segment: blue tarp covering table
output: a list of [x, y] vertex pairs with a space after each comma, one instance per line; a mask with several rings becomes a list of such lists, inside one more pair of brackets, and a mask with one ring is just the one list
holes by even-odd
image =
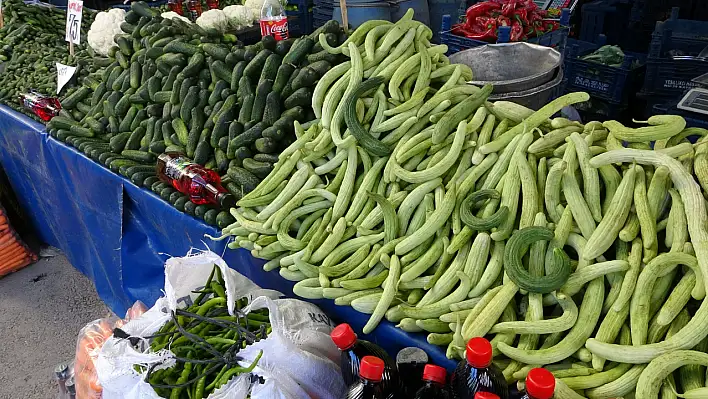
[[[134, 301], [140, 300], [150, 306], [161, 296], [164, 279], [163, 265], [167, 256], [183, 256], [192, 248], [210, 249], [222, 255], [229, 265], [265, 288], [276, 289], [291, 297], [293, 283], [282, 279], [276, 271], [266, 272], [262, 269], [264, 261], [253, 258], [247, 250], [226, 250], [226, 241], [215, 242], [205, 238], [205, 234], [218, 235], [218, 231], [199, 220], [178, 211], [152, 193], [113, 173], [76, 150], [50, 137], [42, 125], [4, 106], [0, 106], [0, 164], [5, 169], [14, 190], [40, 238], [45, 242], [62, 250], [73, 265], [93, 281], [102, 300], [117, 314], [123, 314]], [[405, 346], [421, 346], [431, 357], [434, 362], [451, 368], [455, 363], [445, 358], [444, 349], [428, 344], [424, 334], [408, 334], [385, 321], [366, 339], [376, 342], [393, 354]], [[369, 317], [348, 307], [335, 306], [331, 300], [314, 301], [337, 322], [347, 321], [359, 332]]]

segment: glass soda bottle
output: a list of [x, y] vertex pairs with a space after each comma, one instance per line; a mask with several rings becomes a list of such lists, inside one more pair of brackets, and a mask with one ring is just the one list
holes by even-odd
[[480, 391], [489, 392], [496, 394], [502, 399], [508, 399], [508, 387], [504, 378], [500, 370], [492, 364], [492, 354], [493, 352], [491, 343], [483, 337], [477, 337], [469, 340], [466, 347], [466, 359], [460, 362], [452, 375], [451, 380], [452, 397], [455, 399], [471, 399], [475, 398], [475, 394]]
[[169, 10], [174, 12], [180, 15], [183, 15], [184, 13], [181, 0], [168, 0], [168, 2], [167, 2]]
[[331, 333], [331, 338], [341, 352], [341, 356], [340, 365], [344, 381], [347, 386], [351, 386], [359, 381], [360, 366], [362, 359], [366, 356], [374, 356], [383, 360], [385, 367], [383, 378], [381, 382], [382, 389], [389, 395], [393, 394], [397, 390], [398, 384], [398, 373], [396, 368], [396, 364], [386, 351], [373, 343], [363, 340], [358, 340], [355, 333], [349, 324], [343, 323], [334, 328]]
[[349, 387], [348, 391], [342, 399], [385, 399], [389, 396], [384, 390], [382, 383], [385, 368], [385, 364], [383, 360], [374, 356], [366, 356], [361, 359], [361, 366], [359, 370], [359, 378], [357, 382]]
[[520, 398], [525, 399], [550, 399], [553, 397], [555, 389], [555, 378], [551, 372], [543, 368], [534, 368], [527, 374], [525, 387], [526, 393]]
[[186, 4], [189, 15], [189, 17], [192, 21], [196, 21], [196, 20], [202, 13], [202, 9], [201, 0], [187, 0]]
[[188, 196], [190, 200], [196, 204], [211, 204], [226, 209], [236, 206], [236, 200], [221, 184], [221, 180], [219, 176], [215, 171], [205, 168], [200, 165], [193, 162], [183, 154], [170, 152], [161, 154], [158, 158], [157, 163], [157, 174], [160, 180], [171, 184], [175, 189]]
[[279, 0], [265, 0], [262, 6], [261, 11], [260, 21], [261, 35], [264, 37], [270, 35], [274, 37], [276, 41], [284, 40], [289, 38], [288, 23], [286, 12], [284, 7]]
[[44, 121], [48, 121], [59, 113], [61, 109], [61, 105], [58, 99], [54, 97], [49, 97], [34, 91], [29, 91], [31, 92], [21, 94], [19, 100], [20, 105], [32, 112]]
[[422, 381], [423, 379], [424, 385], [416, 392], [415, 399], [449, 399], [450, 397], [449, 393], [445, 384], [446, 382], [446, 370], [442, 367], [436, 365], [428, 364], [424, 368]]

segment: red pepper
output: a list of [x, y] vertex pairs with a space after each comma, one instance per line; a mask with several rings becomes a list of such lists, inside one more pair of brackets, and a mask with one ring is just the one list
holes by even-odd
[[517, 6], [518, 0], [508, 0], [508, 1], [502, 8], [502, 14], [507, 17], [512, 17]]
[[478, 17], [483, 16], [494, 10], [499, 10], [503, 7], [499, 4], [487, 1], [475, 4], [469, 7], [466, 11], [467, 24], [470, 24], [470, 21], [474, 21]]
[[522, 25], [524, 25], [528, 24], [528, 10], [525, 8], [520, 8], [516, 9], [512, 17]]
[[527, 0], [525, 5], [525, 8], [532, 12], [538, 10], [539, 10], [539, 8], [537, 4], [532, 0]]
[[522, 40], [522, 35], [523, 37], [524, 31], [522, 25], [517, 21], [513, 21], [511, 27], [510, 42], [514, 42]]

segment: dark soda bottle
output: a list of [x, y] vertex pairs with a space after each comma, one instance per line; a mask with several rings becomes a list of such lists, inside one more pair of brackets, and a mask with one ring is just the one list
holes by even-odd
[[183, 154], [177, 153], [164, 153], [158, 156], [157, 165], [157, 175], [161, 180], [170, 184], [176, 189], [182, 193], [188, 196], [190, 200], [196, 204], [211, 204], [226, 209], [236, 206], [236, 200], [221, 184], [221, 180], [219, 176], [215, 171], [205, 168], [200, 165], [193, 162]]
[[186, 7], [188, 12], [188, 16], [192, 21], [196, 21], [196, 20], [202, 13], [202, 7], [201, 0], [187, 0], [186, 3]]
[[331, 337], [336, 346], [341, 350], [341, 358], [340, 365], [344, 381], [347, 386], [351, 386], [359, 381], [360, 365], [362, 359], [366, 356], [373, 356], [377, 357], [383, 361], [385, 365], [383, 376], [381, 383], [382, 388], [387, 395], [391, 395], [396, 392], [398, 385], [398, 376], [396, 365], [387, 352], [378, 346], [370, 342], [363, 340], [358, 340], [356, 335], [350, 325], [343, 323], [334, 328], [331, 333]]
[[508, 387], [504, 378], [500, 370], [492, 364], [492, 356], [493, 350], [490, 342], [482, 337], [477, 337], [469, 340], [466, 347], [466, 359], [459, 363], [451, 378], [451, 385], [452, 397], [455, 399], [474, 399], [476, 393], [481, 391], [494, 393], [502, 399], [508, 399]]
[[500, 399], [499, 396], [493, 393], [481, 391], [476, 393], [474, 399]]
[[61, 109], [61, 105], [58, 99], [53, 97], [49, 97], [34, 91], [28, 92], [20, 95], [19, 102], [23, 107], [32, 112], [44, 121], [48, 121], [58, 114]]
[[419, 389], [416, 394], [415, 399], [449, 399], [450, 395], [445, 384], [446, 382], [446, 370], [439, 366], [429, 364], [424, 367], [423, 378], [424, 386]]
[[384, 392], [384, 388], [382, 385], [382, 380], [385, 368], [385, 364], [383, 360], [374, 356], [366, 356], [361, 359], [359, 374], [359, 378], [357, 382], [349, 387], [348, 391], [342, 399], [388, 399], [388, 394]]
[[423, 377], [425, 368], [429, 359], [425, 351], [419, 348], [413, 347], [406, 347], [398, 352], [396, 359], [400, 387], [397, 397], [406, 398], [412, 398], [418, 390], [424, 385]]
[[535, 368], [530, 370], [526, 378], [526, 391], [522, 397], [522, 399], [550, 399], [553, 397], [555, 388], [555, 378], [551, 372], [543, 368]]

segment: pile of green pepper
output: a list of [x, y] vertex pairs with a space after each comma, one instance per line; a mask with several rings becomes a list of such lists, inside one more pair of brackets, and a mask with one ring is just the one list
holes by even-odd
[[161, 397], [173, 399], [184, 398], [190, 399], [203, 398], [226, 383], [235, 376], [253, 371], [261, 356], [262, 351], [249, 366], [245, 367], [238, 364], [242, 359], [238, 355], [239, 351], [249, 345], [267, 337], [271, 330], [267, 309], [254, 310], [246, 314], [241, 310], [249, 303], [246, 298], [236, 299], [234, 315], [228, 314], [224, 280], [219, 268], [214, 266], [204, 288], [193, 293], [199, 294], [191, 306], [183, 310], [179, 309], [172, 313], [172, 320], [165, 324], [152, 338], [151, 349], [156, 352], [167, 348], [175, 354], [176, 365], [168, 368], [159, 368], [157, 363], [148, 369], [146, 379]]

